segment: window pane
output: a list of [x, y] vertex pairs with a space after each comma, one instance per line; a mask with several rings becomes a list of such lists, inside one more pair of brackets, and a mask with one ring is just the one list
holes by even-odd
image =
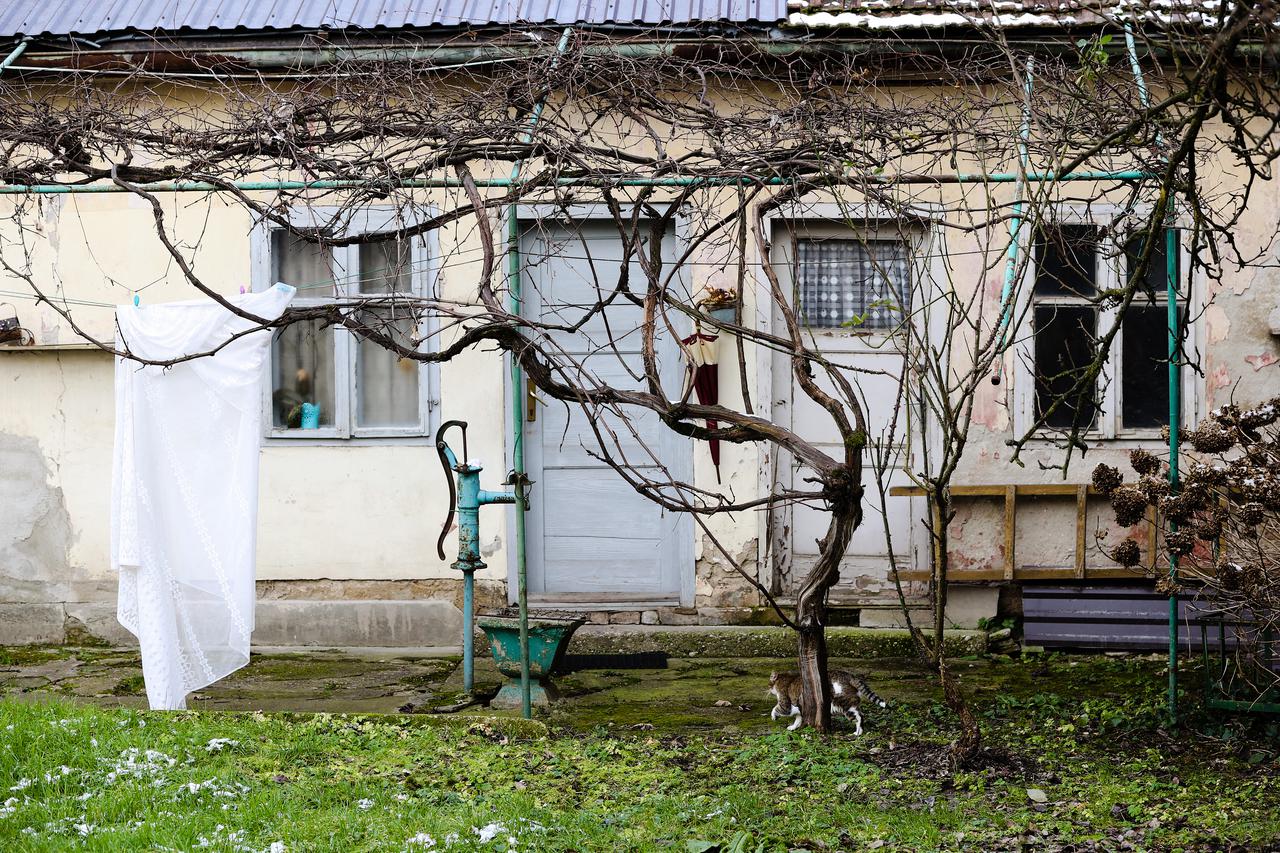
[[1035, 244], [1036, 273], [1034, 290], [1037, 295], [1054, 296], [1091, 296], [1097, 293], [1096, 274], [1096, 263], [1099, 238], [1097, 227], [1090, 225], [1059, 224], [1044, 226], [1037, 234]]
[[1082, 428], [1092, 428], [1096, 417], [1096, 386], [1070, 399], [1065, 399], [1087, 366], [1092, 362], [1096, 351], [1097, 313], [1091, 306], [1037, 305], [1034, 311], [1034, 337], [1036, 380], [1036, 417], [1048, 411], [1056, 400], [1063, 399], [1063, 404], [1058, 406], [1045, 422], [1053, 428], [1070, 428], [1078, 421]]
[[307, 429], [333, 425], [335, 409], [334, 352], [334, 331], [332, 327], [322, 328], [318, 320], [292, 324], [279, 332], [273, 344], [273, 423], [276, 428]]
[[797, 242], [796, 278], [802, 322], [808, 327], [871, 329], [892, 329], [898, 326], [910, 309], [909, 251], [906, 242], [897, 240], [801, 240]]
[[317, 244], [308, 242], [283, 229], [272, 230], [271, 244], [273, 280], [291, 285], [299, 289], [301, 297], [330, 297], [334, 295], [334, 277], [330, 253]]
[[406, 293], [411, 290], [411, 253], [407, 242], [399, 240], [359, 245], [360, 293], [368, 294]]
[[[1168, 351], [1168, 325], [1166, 304], [1152, 305], [1139, 305], [1135, 303], [1127, 311], [1123, 320], [1122, 369], [1122, 427], [1128, 429], [1156, 428], [1167, 425], [1169, 420]], [[1186, 322], [1185, 309], [1180, 307], [1180, 325]]]
[[[1152, 251], [1141, 287], [1145, 291], [1157, 297], [1167, 293], [1167, 260], [1166, 243], [1168, 231], [1161, 231], [1157, 244]], [[1127, 242], [1125, 248], [1126, 261], [1125, 274], [1125, 283], [1131, 282], [1145, 248], [1146, 232], [1133, 235]], [[1174, 264], [1174, 282], [1180, 282], [1181, 275], [1180, 266], [1180, 259], [1175, 251]], [[1175, 246], [1177, 237], [1175, 229]]]
[[[360, 338], [357, 355], [357, 426], [364, 427], [418, 426], [421, 422], [419, 403], [419, 363], [410, 359], [403, 359], [371, 340]], [[412, 347], [416, 326], [415, 319], [406, 312], [385, 310], [377, 313], [370, 312], [369, 322], [401, 344]]]

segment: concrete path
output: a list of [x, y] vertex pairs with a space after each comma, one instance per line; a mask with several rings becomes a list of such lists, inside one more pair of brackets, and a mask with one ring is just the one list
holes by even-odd
[[[395, 713], [407, 703], [423, 709], [457, 702], [463, 690], [459, 658], [439, 655], [440, 649], [256, 650], [251, 665], [191, 697], [190, 708], [204, 710]], [[767, 716], [773, 700], [766, 695], [770, 670], [790, 668], [788, 660], [765, 657], [718, 657], [695, 652], [669, 656], [666, 669], [595, 669], [578, 671], [556, 678], [565, 700], [537, 713], [548, 724], [586, 730], [600, 727], [678, 729], [710, 727], [729, 730], [775, 726]], [[91, 648], [24, 647], [0, 649], [0, 697], [20, 701], [38, 701], [54, 697], [106, 707], [146, 707], [140, 663], [136, 650]], [[887, 699], [916, 699], [933, 689], [929, 675], [911, 660], [833, 658], [832, 663], [866, 673], [875, 689]], [[476, 660], [476, 693], [493, 693], [503, 679], [486, 655]], [[986, 660], [971, 660], [957, 665], [986, 669]], [[472, 707], [466, 713], [488, 713], [486, 709]]]

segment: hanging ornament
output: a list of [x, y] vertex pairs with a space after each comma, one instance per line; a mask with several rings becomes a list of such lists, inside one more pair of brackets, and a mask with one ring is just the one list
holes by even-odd
[[[687, 360], [693, 389], [698, 402], [703, 405], [718, 405], [718, 392], [717, 335], [704, 334], [699, 326], [697, 332], [681, 340]], [[720, 444], [718, 438], [710, 438], [708, 444], [711, 458], [716, 471], [717, 483], [720, 483]], [[715, 429], [718, 425], [718, 421], [708, 418], [705, 422], [707, 429]]]

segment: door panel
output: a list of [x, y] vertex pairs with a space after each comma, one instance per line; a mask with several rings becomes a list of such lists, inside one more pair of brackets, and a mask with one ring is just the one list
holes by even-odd
[[[664, 479], [663, 466], [679, 478], [687, 478], [691, 465], [691, 444], [664, 427], [653, 412], [628, 407], [625, 418], [610, 410], [586, 412], [577, 404], [545, 400], [525, 427], [526, 464], [534, 484], [526, 537], [531, 598], [560, 603], [648, 600], [679, 602], [691, 595], [693, 550], [689, 521], [641, 496], [610, 466], [596, 457], [603, 452], [592, 425], [600, 431], [609, 454], [653, 480]], [[624, 265], [622, 244], [614, 224], [582, 222], [567, 227], [541, 222], [522, 239], [524, 267], [523, 295], [526, 314], [543, 322], [578, 327], [549, 335], [569, 366], [561, 379], [573, 384], [642, 389], [642, 308], [616, 290], [624, 277], [637, 297], [645, 292], [645, 278], [637, 261]], [[680, 394], [684, 367], [675, 338], [665, 331], [656, 337], [657, 358], [668, 395]], [[675, 257], [675, 235], [667, 234], [662, 249], [667, 263]], [[605, 312], [586, 317], [600, 300], [610, 300]]]
[[[848, 383], [856, 389], [866, 418], [870, 442], [887, 442], [891, 463], [888, 467], [890, 485], [908, 485], [905, 466], [909, 463], [910, 442], [919, 438], [905, 435], [906, 413], [899, 413], [895, 436], [889, 436], [903, 363], [900, 343], [889, 329], [864, 330], [855, 323], [848, 327], [806, 329], [806, 343], [842, 369]], [[866, 599], [890, 584], [889, 544], [884, 533], [884, 509], [879, 499], [869, 453], [863, 458], [864, 516], [841, 563], [841, 579], [832, 593], [833, 601]], [[783, 592], [794, 592], [818, 558], [817, 541], [825, 535], [831, 517], [822, 505], [794, 505], [774, 515], [774, 566]], [[788, 356], [773, 356], [774, 417], [835, 459], [843, 457], [843, 441], [831, 415], [797, 386]], [[796, 240], [850, 239], [859, 233], [845, 225], [782, 227], [775, 232], [773, 262], [783, 287], [798, 300], [796, 259], [805, 255], [796, 251]], [[902, 566], [910, 566], [914, 528], [911, 500], [889, 497], [889, 524], [895, 553]], [[805, 489], [813, 471], [784, 453], [780, 457], [776, 476], [783, 484]], [[815, 380], [824, 391], [841, 400], [836, 384], [821, 368], [815, 368]], [[786, 334], [781, 312], [774, 309], [774, 331]]]

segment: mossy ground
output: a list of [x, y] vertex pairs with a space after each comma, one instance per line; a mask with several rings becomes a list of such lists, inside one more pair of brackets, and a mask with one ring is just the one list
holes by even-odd
[[[390, 711], [409, 696], [427, 705], [452, 698], [460, 682], [455, 660], [350, 657], [336, 652], [264, 657], [193, 704], [245, 711], [154, 714], [115, 706], [143, 701], [117, 686], [133, 687], [135, 656], [24, 650], [0, 661], [0, 802], [0, 850], [412, 851], [451, 848], [457, 850], [1172, 850], [1273, 849], [1280, 841], [1280, 735], [1266, 720], [1188, 714], [1180, 728], [1168, 728], [1162, 711], [1165, 677], [1161, 660], [1050, 655], [1020, 660], [978, 658], [955, 662], [982, 722], [988, 746], [974, 767], [953, 768], [946, 755], [955, 724], [927, 673], [911, 660], [839, 660], [866, 673], [892, 707], [867, 714], [867, 735], [858, 738], [843, 724], [831, 737], [789, 731], [769, 719], [765, 685], [778, 659], [675, 657], [665, 670], [582, 671], [560, 679], [567, 698], [530, 723], [472, 708], [463, 715], [336, 715], [304, 712], [331, 707]], [[483, 665], [476, 675], [482, 685], [494, 682], [495, 672]], [[247, 709], [288, 704], [290, 712], [258, 713]]]

